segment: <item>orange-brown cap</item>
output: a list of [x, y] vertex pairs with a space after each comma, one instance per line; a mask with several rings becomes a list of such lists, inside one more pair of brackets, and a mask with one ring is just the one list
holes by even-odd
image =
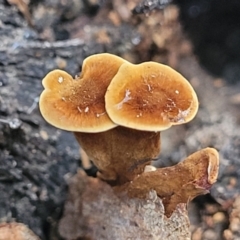
[[171, 68], [165, 65], [153, 62], [147, 62], [136, 65], [129, 63], [122, 64], [118, 72], [112, 80], [108, 88], [105, 96], [106, 108], [108, 115], [115, 124], [139, 130], [152, 131], [159, 131], [167, 129], [173, 125], [176, 125], [188, 122], [193, 119], [197, 112], [198, 108], [198, 100], [195, 91], [187, 80], [180, 74]]
[[99, 54], [93, 55], [85, 59], [83, 63], [81, 76], [73, 79], [71, 75], [61, 70], [55, 70], [46, 75], [46, 76], [43, 80], [43, 85], [45, 89], [41, 94], [39, 103], [41, 112], [46, 121], [58, 128], [70, 131], [87, 132], [100, 132], [108, 130], [116, 126], [107, 115], [105, 108], [105, 102], [104, 98], [108, 85], [122, 64], [127, 61], [114, 55], [105, 53], [103, 54]]

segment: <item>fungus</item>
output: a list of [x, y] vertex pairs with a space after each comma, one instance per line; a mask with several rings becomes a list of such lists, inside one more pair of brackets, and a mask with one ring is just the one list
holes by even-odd
[[39, 101], [41, 114], [51, 125], [64, 130], [82, 132], [100, 132], [108, 130], [117, 126], [111, 121], [106, 113], [104, 97], [107, 88], [114, 75], [116, 74], [121, 64], [127, 61], [119, 57], [109, 54], [97, 54], [89, 57], [84, 60], [82, 68], [82, 72], [80, 76], [73, 79], [71, 75], [61, 70], [54, 70], [47, 74], [42, 83], [45, 89], [42, 93]]
[[44, 90], [40, 98], [40, 109], [44, 118], [55, 127], [74, 132], [77, 140], [86, 153], [99, 170], [99, 177], [115, 184], [122, 184], [132, 180], [144, 171], [145, 166], [150, 164], [152, 160], [158, 156], [160, 151], [160, 132], [172, 126], [190, 121], [196, 114], [198, 107], [197, 97], [191, 86], [186, 79], [174, 70], [164, 65], [152, 62], [135, 65], [113, 55], [107, 54], [98, 54], [87, 58], [84, 62], [81, 75], [78, 79], [73, 80], [71, 76], [65, 72], [58, 70], [49, 73], [43, 80]]
[[170, 67], [160, 64], [152, 62], [148, 62], [137, 65], [126, 63], [122, 64], [110, 83], [105, 96], [105, 104], [107, 113], [113, 122], [122, 127], [118, 127], [110, 131], [98, 134], [93, 141], [93, 136], [89, 134], [77, 134], [76, 137], [91, 159], [97, 159], [98, 164], [97, 166], [101, 172], [101, 177], [108, 180], [117, 180], [118, 184], [134, 179], [137, 175], [143, 172], [145, 167], [150, 164], [152, 159], [158, 157], [160, 150], [160, 131], [170, 128], [173, 125], [177, 125], [191, 121], [196, 114], [198, 109], [198, 102], [196, 94], [189, 82], [181, 75]]
[[173, 125], [177, 125], [188, 122], [193, 119], [197, 112], [198, 108], [198, 102], [196, 94], [189, 82], [180, 74], [171, 68], [165, 65], [153, 62], [147, 62], [137, 65], [126, 63], [122, 65], [108, 87], [105, 97], [107, 114], [115, 124], [139, 130], [150, 131], [161, 131], [169, 128]]
[[[134, 234], [139, 230], [140, 236], [165, 236], [161, 238], [166, 240], [165, 228], [171, 233], [171, 229], [176, 229], [175, 236], [181, 236], [181, 228], [188, 235], [186, 231], [186, 204], [199, 194], [205, 194], [217, 179], [219, 164], [219, 157], [216, 149], [206, 148], [193, 154], [175, 166], [158, 169], [151, 165], [151, 161], [160, 153], [160, 132], [169, 128], [174, 125], [186, 123], [193, 119], [198, 109], [198, 102], [196, 94], [189, 82], [181, 75], [171, 68], [161, 64], [150, 62], [135, 65], [109, 54], [99, 54], [88, 58], [84, 61], [81, 76], [75, 80], [68, 74], [60, 70], [56, 70], [48, 74], [43, 81], [44, 90], [40, 98], [40, 109], [44, 118], [55, 127], [74, 132], [77, 140], [87, 155], [94, 163], [99, 170], [98, 177], [114, 185], [113, 189], [105, 182], [80, 174], [73, 196], [75, 200], [70, 199], [66, 206], [70, 212], [65, 220], [71, 226], [76, 226], [75, 221], [71, 223], [75, 212], [81, 227], [77, 227], [77, 234], [74, 238], [97, 235], [98, 236], [113, 236], [118, 231], [122, 221], [127, 227], [122, 236], [127, 235], [130, 228]], [[103, 211], [103, 205], [108, 207], [108, 211]], [[86, 229], [86, 232], [79, 232], [79, 229]], [[135, 224], [128, 222], [134, 218]], [[72, 227], [69, 233], [72, 237]], [[63, 227], [62, 233], [66, 234]], [[90, 187], [84, 187], [90, 183]], [[152, 213], [155, 217], [153, 222]], [[109, 219], [108, 223], [104, 219]]]
[[[122, 130], [122, 134], [118, 138], [119, 147], [115, 149], [117, 145], [116, 141], [110, 140], [121, 131], [118, 129], [111, 131], [109, 130], [116, 128], [117, 125], [111, 121], [106, 112], [105, 107], [105, 93], [110, 82], [119, 69], [120, 65], [127, 61], [114, 55], [108, 54], [96, 54], [85, 59], [83, 63], [81, 75], [74, 80], [71, 75], [61, 70], [55, 70], [49, 73], [43, 80], [43, 85], [45, 89], [40, 96], [39, 104], [41, 113], [45, 120], [56, 127], [64, 130], [73, 131], [78, 141], [83, 149], [95, 164], [99, 171], [99, 176], [106, 180], [115, 181], [118, 175], [124, 175], [123, 170], [126, 171], [126, 167], [122, 170], [120, 166], [112, 166], [115, 164], [111, 161], [118, 155], [122, 155], [121, 148], [124, 149], [121, 145], [125, 144], [128, 149], [130, 147], [126, 145], [130, 132], [127, 136]], [[136, 145], [142, 147], [147, 144], [148, 138], [144, 139], [144, 144], [138, 144], [136, 140], [137, 135], [130, 136], [134, 139], [136, 149], [140, 149]], [[136, 158], [138, 158], [138, 153], [134, 152], [133, 154], [126, 148], [127, 160], [135, 154], [137, 154]], [[150, 161], [153, 154], [151, 152], [150, 159], [147, 160]], [[155, 138], [158, 143], [159, 141], [157, 136]], [[156, 135], [151, 133], [151, 137]], [[158, 144], [155, 144], [159, 149]], [[157, 153], [160, 151], [157, 149]]]

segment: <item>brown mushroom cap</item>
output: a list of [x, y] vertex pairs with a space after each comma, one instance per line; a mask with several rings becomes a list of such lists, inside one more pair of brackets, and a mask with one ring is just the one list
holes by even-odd
[[189, 82], [180, 74], [171, 68], [162, 64], [151, 62], [146, 62], [138, 65], [136, 65], [129, 63], [125, 63], [120, 67], [118, 72], [112, 80], [105, 95], [106, 109], [109, 116], [113, 122], [119, 125], [139, 130], [152, 131], [159, 131], [167, 129], [173, 125], [176, 125], [188, 122], [193, 119], [197, 112], [198, 108], [198, 100], [195, 92]]
[[90, 56], [84, 60], [80, 77], [73, 79], [71, 75], [61, 70], [55, 70], [49, 73], [43, 80], [43, 85], [45, 89], [41, 95], [39, 103], [41, 112], [46, 121], [58, 128], [70, 131], [89, 132], [100, 132], [108, 130], [116, 126], [107, 115], [105, 108], [105, 102], [104, 98], [108, 85], [122, 64], [127, 61], [114, 55], [105, 53], [103, 54], [98, 54]]

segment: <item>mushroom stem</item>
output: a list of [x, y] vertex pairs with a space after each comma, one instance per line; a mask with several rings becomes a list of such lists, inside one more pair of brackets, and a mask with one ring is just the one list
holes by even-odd
[[160, 132], [154, 132], [140, 131], [123, 127], [117, 127], [107, 131], [98, 133], [89, 133], [75, 132], [76, 139], [92, 161], [93, 161], [99, 171], [98, 176], [104, 180], [116, 185], [122, 184], [130, 181], [140, 174], [144, 172], [145, 166], [150, 164], [153, 158], [155, 158], [159, 155], [160, 149]]

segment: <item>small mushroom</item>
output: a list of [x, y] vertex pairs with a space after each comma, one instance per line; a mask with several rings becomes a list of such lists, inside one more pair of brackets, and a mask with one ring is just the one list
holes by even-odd
[[189, 82], [181, 75], [170, 67], [158, 63], [150, 62], [137, 65], [129, 63], [125, 63], [121, 65], [117, 73], [113, 78], [109, 85], [105, 96], [106, 110], [109, 116], [114, 123], [121, 126], [106, 132], [93, 136], [89, 134], [77, 134], [76, 137], [81, 146], [84, 148], [90, 158], [95, 162], [101, 173], [101, 177], [107, 180], [115, 180], [118, 184], [133, 180], [136, 176], [144, 171], [145, 166], [149, 165], [152, 159], [157, 157], [160, 151], [160, 131], [170, 128], [173, 125], [177, 125], [191, 121], [196, 114], [198, 109], [198, 102], [196, 94]]
[[56, 70], [48, 74], [42, 82], [45, 89], [40, 98], [40, 109], [44, 118], [53, 125], [62, 129], [74, 132], [77, 140], [86, 153], [95, 164], [99, 171], [99, 177], [115, 184], [122, 184], [130, 181], [143, 172], [146, 165], [150, 164], [153, 158], [157, 157], [160, 151], [160, 132], [172, 126], [190, 121], [196, 114], [198, 107], [197, 97], [189, 82], [172, 68], [157, 63], [151, 62], [135, 65], [127, 62], [122, 59], [109, 54], [98, 54], [88, 58], [84, 61], [81, 75], [79, 79], [73, 80], [70, 75], [60, 70]]
[[104, 96], [107, 88], [114, 75], [116, 74], [121, 64], [127, 61], [119, 57], [107, 53], [103, 54], [99, 54], [93, 55], [85, 59], [83, 63], [81, 75], [73, 79], [71, 75], [61, 70], [54, 70], [47, 74], [42, 83], [45, 89], [42, 93], [39, 100], [41, 114], [50, 124], [58, 128], [69, 131], [88, 132], [92, 133], [105, 131], [110, 129], [116, 127], [116, 124], [112, 122], [106, 113]]
[[[105, 94], [109, 84], [121, 65], [127, 61], [114, 55], [104, 53], [93, 55], [85, 59], [83, 63], [81, 75], [74, 79], [67, 72], [60, 70], [55, 70], [46, 75], [42, 82], [45, 89], [42, 93], [39, 100], [40, 110], [42, 115], [48, 123], [56, 127], [65, 130], [74, 132], [77, 139], [83, 149], [102, 173], [102, 178], [108, 180], [117, 180], [116, 171], [111, 161], [119, 152], [115, 153], [115, 147], [116, 143], [111, 141], [111, 136], [120, 130], [115, 130], [108, 132], [110, 129], [114, 129], [117, 125], [111, 121], [106, 112], [105, 107]], [[122, 140], [118, 139], [120, 145], [128, 138], [123, 134]], [[117, 172], [121, 172], [120, 167]]]

